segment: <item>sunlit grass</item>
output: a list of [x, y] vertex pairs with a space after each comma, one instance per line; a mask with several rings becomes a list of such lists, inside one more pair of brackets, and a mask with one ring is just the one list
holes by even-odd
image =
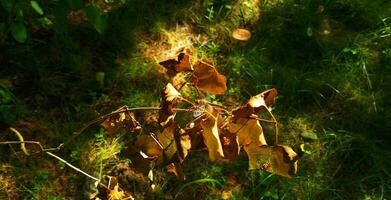
[[[75, 40], [81, 33], [83, 41], [79, 43], [73, 40], [65, 46], [71, 53], [63, 55], [57, 50], [41, 48], [39, 53], [32, 50], [38, 46], [39, 42], [50, 43], [43, 38], [38, 38], [34, 48], [16, 48], [6, 53], [16, 55], [9, 64], [16, 63], [16, 69], [22, 69], [32, 81], [27, 85], [34, 97], [23, 96], [24, 90], [14, 91], [14, 87], [23, 86], [18, 73], [3, 81], [16, 99], [30, 105], [35, 114], [27, 116], [48, 124], [58, 138], [48, 141], [48, 147], [54, 141], [58, 143], [68, 139], [72, 132], [85, 122], [95, 117], [99, 113], [111, 112], [118, 106], [125, 104], [131, 107], [144, 106], [159, 106], [160, 90], [168, 80], [164, 69], [156, 63], [176, 56], [180, 51], [191, 53], [194, 58], [213, 60], [219, 70], [229, 78], [227, 96], [218, 99], [236, 105], [265, 89], [276, 87], [279, 92], [274, 111], [280, 124], [280, 142], [292, 145], [301, 155], [298, 176], [290, 180], [258, 170], [247, 172], [248, 163], [244, 153], [236, 163], [211, 163], [201, 154], [191, 155], [184, 163], [184, 169], [188, 178], [185, 182], [179, 182], [162, 169], [158, 169], [162, 180], [158, 182], [159, 193], [153, 195], [166, 198], [191, 199], [386, 199], [390, 195], [391, 185], [389, 145], [390, 111], [388, 103], [390, 97], [391, 29], [388, 7], [391, 3], [366, 0], [309, 1], [272, 0], [208, 1], [185, 3], [131, 1], [110, 16], [112, 25], [105, 36], [74, 30]], [[118, 155], [124, 145], [124, 137], [106, 138], [102, 132], [94, 136], [95, 126], [73, 144], [67, 144], [65, 152], [71, 162], [98, 176], [109, 172], [112, 166], [124, 159]], [[40, 199], [59, 199], [63, 192], [57, 188], [47, 170], [35, 162], [18, 161], [20, 168], [11, 170], [0, 174], [0, 199], [12, 195]], [[235, 41], [230, 35], [235, 28], [247, 28], [254, 34], [248, 42]], [[104, 72], [103, 86], [98, 84], [94, 77], [97, 72]], [[273, 127], [264, 124], [265, 136], [273, 138]], [[18, 104], [9, 103], [2, 107], [8, 115]], [[26, 57], [19, 64], [17, 51], [32, 56]], [[317, 139], [305, 138], [305, 134], [315, 134]], [[70, 177], [69, 184], [80, 180]], [[302, 144], [308, 145], [305, 153], [301, 148]], [[14, 151], [11, 161], [18, 157]], [[85, 98], [91, 99], [87, 102], [79, 103]], [[28, 181], [23, 177], [35, 177]], [[142, 24], [146, 21], [155, 23]]]

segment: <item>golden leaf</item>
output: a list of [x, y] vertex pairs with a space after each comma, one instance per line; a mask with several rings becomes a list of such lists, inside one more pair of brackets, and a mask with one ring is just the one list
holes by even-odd
[[166, 101], [171, 102], [175, 99], [179, 99], [181, 96], [181, 95], [174, 87], [171, 83], [168, 83], [165, 88], [164, 90]]
[[175, 113], [173, 109], [173, 108], [177, 106], [179, 99], [181, 95], [174, 87], [171, 83], [169, 83], [163, 88], [162, 95], [161, 108], [159, 111], [159, 124], [164, 127], [165, 126], [171, 121], [175, 118]]
[[250, 115], [255, 114], [265, 109], [270, 109], [270, 105], [271, 107], [275, 102], [275, 98], [277, 94], [277, 90], [273, 88], [268, 90], [267, 90], [255, 96], [251, 97], [249, 101], [245, 105], [240, 107], [232, 112], [235, 117], [237, 118], [241, 117], [244, 118], [248, 118]]
[[232, 121], [228, 124], [228, 128], [229, 132], [234, 133], [237, 135], [239, 144], [245, 146], [252, 144], [254, 144], [258, 146], [263, 145], [267, 145], [263, 132], [263, 130], [258, 120], [254, 119], [239, 118], [238, 120]]
[[203, 130], [202, 132], [204, 143], [206, 146], [208, 150], [209, 158], [211, 161], [216, 161], [222, 157], [224, 157], [224, 155], [221, 142], [220, 143], [219, 132], [217, 123], [217, 119], [218, 113], [214, 113], [212, 114], [216, 116], [212, 116], [210, 111], [206, 112], [207, 116], [204, 120], [203, 118], [200, 124]]
[[181, 162], [183, 161], [188, 154], [188, 153], [191, 148], [191, 140], [190, 135], [186, 134], [186, 131], [182, 129], [180, 131], [176, 131], [175, 134], [175, 139], [177, 146], [178, 155]]
[[162, 132], [157, 134], [157, 138], [158, 142], [162, 145], [164, 155], [158, 159], [158, 164], [163, 163], [171, 162], [172, 160], [177, 158], [176, 156], [177, 152], [177, 148], [174, 137], [176, 130], [177, 132], [178, 126], [175, 122], [171, 121], [164, 129]]
[[267, 90], [257, 95], [252, 97], [248, 102], [249, 105], [256, 108], [259, 107], [263, 106], [268, 107], [274, 104], [275, 102], [275, 97], [277, 94], [277, 90], [274, 88]]
[[125, 194], [124, 191], [120, 190], [119, 187], [118, 183], [114, 186], [113, 190], [110, 190], [109, 196], [109, 200], [120, 200], [125, 198]]

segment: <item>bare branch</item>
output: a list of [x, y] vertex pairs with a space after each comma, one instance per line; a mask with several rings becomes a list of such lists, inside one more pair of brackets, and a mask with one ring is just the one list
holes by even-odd
[[47, 152], [45, 153], [59, 160], [73, 169], [92, 179], [96, 181], [99, 181], [99, 179], [91, 175], [90, 175], [87, 173], [76, 167], [65, 160], [56, 155], [51, 153], [52, 152]]

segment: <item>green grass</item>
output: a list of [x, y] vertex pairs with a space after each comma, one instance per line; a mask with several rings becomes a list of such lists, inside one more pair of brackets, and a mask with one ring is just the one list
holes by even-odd
[[[188, 180], [181, 182], [161, 168], [156, 169], [156, 191], [147, 194], [141, 188], [134, 189], [138, 197], [166, 199], [221, 199], [226, 194], [232, 199], [388, 199], [391, 194], [390, 132], [391, 64], [391, 4], [387, 1], [353, 0], [294, 0], [249, 1], [210, 0], [199, 2], [167, 1], [143, 1], [129, 0], [122, 6], [108, 12], [108, 23], [105, 33], [99, 34], [86, 20], [80, 24], [70, 24], [65, 32], [55, 27], [62, 22], [54, 20], [55, 26], [47, 29], [39, 28], [35, 33], [29, 25], [29, 39], [20, 45], [9, 35], [0, 34], [0, 141], [17, 139], [6, 129], [10, 126], [19, 128], [26, 139], [40, 140], [45, 147], [54, 147], [61, 143], [66, 143], [58, 155], [94, 175], [110, 174], [116, 164], [128, 161], [117, 152], [134, 137], [105, 138], [97, 125], [91, 127], [76, 139], [72, 139], [73, 132], [100, 114], [111, 112], [120, 106], [158, 106], [161, 90], [168, 80], [157, 65], [162, 53], [177, 50], [178, 46], [191, 44], [190, 48], [197, 57], [212, 60], [220, 71], [229, 78], [227, 95], [212, 100], [237, 104], [268, 88], [277, 88], [279, 92], [274, 112], [280, 124], [280, 142], [294, 146], [298, 152], [302, 143], [309, 149], [299, 160], [299, 171], [297, 177], [288, 179], [260, 171], [247, 171], [248, 161], [244, 152], [236, 163], [210, 163], [202, 152], [194, 152], [184, 163], [184, 170]], [[0, 145], [0, 173], [0, 185], [9, 184], [8, 191], [0, 190], [0, 197], [21, 198], [42, 199], [82, 198], [90, 181], [58, 162], [40, 154], [28, 157], [21, 154], [18, 146]], [[248, 28], [253, 34], [248, 42], [239, 42], [231, 38], [232, 29], [239, 28]], [[273, 127], [264, 126], [268, 141], [273, 141]], [[303, 133], [314, 133], [318, 139], [302, 138]], [[47, 9], [55, 5], [43, 4], [46, 12], [53, 12]], [[104, 74], [104, 79], [96, 79], [97, 73]], [[58, 187], [65, 184], [74, 186], [66, 188]], [[5, 19], [6, 14], [0, 14], [0, 19]]]

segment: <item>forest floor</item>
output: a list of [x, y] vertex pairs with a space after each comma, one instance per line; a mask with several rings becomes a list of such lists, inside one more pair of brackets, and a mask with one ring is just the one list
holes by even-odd
[[[84, 13], [84, 3], [80, 7], [39, 1], [45, 16], [53, 22], [44, 24], [34, 21], [38, 17], [30, 13], [31, 19], [24, 18], [28, 33], [26, 41], [15, 41], [18, 37], [2, 30], [5, 23], [0, 23], [0, 142], [21, 141], [11, 127], [19, 131], [25, 141], [37, 141], [45, 148], [55, 148], [62, 144], [58, 150], [51, 152], [106, 184], [109, 177], [116, 177], [125, 191], [110, 189], [109, 196], [100, 198], [121, 199], [130, 194], [137, 199], [391, 199], [391, 100], [391, 1], [353, 0], [240, 0], [168, 1], [120, 0], [114, 1], [88, 1], [104, 11], [99, 18]], [[297, 174], [290, 179], [260, 170], [248, 170], [249, 161], [245, 152], [241, 152], [236, 162], [210, 162], [205, 151], [192, 151], [182, 165], [186, 180], [180, 181], [163, 166], [156, 166], [148, 175], [131, 169], [132, 161], [124, 152], [139, 135], [123, 132], [108, 136], [99, 122], [86, 127], [88, 122], [122, 107], [160, 107], [161, 93], [171, 76], [159, 62], [172, 58], [184, 51], [199, 59], [212, 61], [220, 73], [226, 75], [228, 89], [224, 95], [204, 95], [210, 103], [239, 106], [258, 93], [275, 87], [279, 93], [272, 110], [279, 124], [279, 142], [293, 147], [300, 155]], [[42, 151], [37, 144], [24, 144], [30, 155], [26, 155], [20, 144], [0, 144], [0, 199], [93, 199], [98, 190], [94, 180], [76, 171], [64, 163]], [[155, 126], [157, 111], [133, 113], [145, 130], [139, 134], [145, 134]], [[245, 42], [232, 38], [232, 32], [238, 28], [249, 30], [252, 36]], [[274, 144], [274, 125], [262, 124], [269, 143]], [[79, 134], [74, 134], [83, 127], [87, 128]], [[0, 20], [8, 17], [0, 12]], [[1, 3], [0, 11], [4, 11], [6, 7]]]

